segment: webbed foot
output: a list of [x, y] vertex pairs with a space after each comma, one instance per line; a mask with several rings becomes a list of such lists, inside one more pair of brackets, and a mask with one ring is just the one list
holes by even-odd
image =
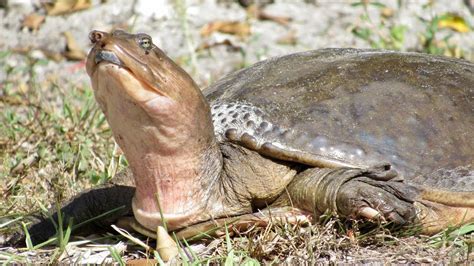
[[397, 224], [404, 224], [414, 219], [415, 215], [415, 208], [413, 205], [414, 200], [418, 194], [417, 189], [396, 181], [390, 181], [374, 180], [372, 177], [374, 173], [369, 169], [345, 168], [333, 169], [325, 168], [321, 169], [317, 168], [311, 168], [299, 174], [288, 186], [288, 193], [290, 200], [295, 207], [310, 211], [318, 215], [328, 212], [345, 217], [387, 221]]
[[413, 204], [419, 193], [417, 189], [400, 182], [392, 181], [378, 181], [363, 176], [352, 179], [343, 184], [339, 190], [336, 201], [338, 214], [351, 218], [362, 218], [374, 221], [381, 220], [379, 221], [390, 222], [397, 225], [403, 225], [414, 220], [416, 216], [416, 210]]
[[[474, 221], [474, 192], [466, 190], [473, 190], [470, 173], [474, 181], [474, 172], [458, 171], [462, 176], [458, 175], [455, 180], [463, 180], [468, 179], [468, 188], [464, 187], [462, 192], [455, 186], [443, 187], [439, 186], [435, 187], [424, 185], [410, 184], [402, 182], [374, 180], [371, 176], [370, 170], [348, 168], [332, 169], [324, 169], [312, 168], [301, 173], [288, 185], [288, 194], [295, 207], [314, 212], [317, 216], [328, 211], [348, 218], [361, 218], [370, 220], [390, 222], [397, 225], [420, 224], [421, 233], [428, 234], [434, 234], [450, 226], [457, 226]], [[439, 180], [444, 180], [441, 176]]]

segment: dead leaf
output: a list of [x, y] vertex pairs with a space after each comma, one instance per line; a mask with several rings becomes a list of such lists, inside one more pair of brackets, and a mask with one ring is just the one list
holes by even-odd
[[23, 171], [30, 167], [35, 163], [38, 162], [40, 157], [39, 156], [37, 152], [34, 152], [34, 153], [20, 161], [17, 165], [12, 168], [10, 172], [12, 174], [19, 174], [25, 172]]
[[64, 59], [64, 57], [61, 53], [57, 52], [47, 49], [40, 49], [41, 51], [46, 57], [47, 58], [56, 62], [59, 62]]
[[394, 13], [395, 13], [394, 9], [386, 7], [381, 10], [381, 15], [385, 18], [389, 18], [393, 17]]
[[64, 57], [65, 57], [70, 60], [82, 60], [86, 57], [86, 53], [77, 45], [77, 43], [74, 38], [70, 32], [65, 32], [63, 33], [66, 39], [66, 48], [64, 54], [63, 52]]
[[216, 21], [207, 24], [203, 27], [202, 27], [200, 32], [201, 36], [206, 37], [210, 36], [211, 34], [215, 32], [219, 32], [229, 34], [236, 35], [242, 38], [244, 38], [250, 35], [250, 26], [249, 24], [245, 22], [231, 21]]
[[37, 14], [38, 13], [30, 13], [30, 14], [26, 16], [23, 20], [22, 25], [23, 28], [27, 28], [32, 31], [37, 31], [42, 23], [45, 21], [45, 16]]
[[456, 14], [446, 14], [441, 16], [438, 22], [438, 27], [441, 28], [448, 28], [458, 32], [465, 33], [470, 31], [470, 28], [468, 24], [464, 18]]
[[22, 82], [18, 85], [18, 87], [19, 91], [24, 94], [25, 94], [29, 91], [29, 87], [26, 83]]
[[259, 6], [254, 4], [248, 7], [247, 10], [248, 15], [257, 19], [262, 20], [267, 20], [275, 22], [281, 25], [286, 26], [292, 21], [292, 18], [288, 17], [271, 15], [266, 12]]
[[143, 258], [138, 258], [140, 259], [135, 259], [127, 260], [126, 263], [128, 265], [134, 265], [141, 266], [146, 265], [144, 266], [153, 265], [158, 265], [159, 261], [155, 259]]
[[91, 0], [56, 0], [56, 1], [45, 3], [43, 4], [47, 12], [47, 15], [53, 16], [66, 14], [89, 8], [91, 5]]
[[458, 46], [453, 46], [455, 47], [450, 47], [445, 50], [443, 54], [448, 57], [461, 58], [463, 58], [464, 54], [463, 55], [463, 50]]
[[235, 45], [229, 40], [227, 39], [224, 40], [219, 42], [213, 42], [211, 43], [207, 42], [203, 43], [196, 48], [197, 53], [198, 51], [207, 50], [214, 47], [223, 45], [228, 47], [232, 52], [242, 51], [242, 47]]
[[349, 239], [351, 243], [357, 243], [356, 235], [355, 234], [353, 230], [349, 229], [346, 234]]
[[278, 45], [279, 44], [288, 45], [296, 45], [297, 43], [297, 39], [294, 31], [290, 31], [290, 32], [277, 40]]

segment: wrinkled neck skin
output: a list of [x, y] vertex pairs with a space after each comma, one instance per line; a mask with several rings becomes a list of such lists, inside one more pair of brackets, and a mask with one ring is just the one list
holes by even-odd
[[[159, 86], [172, 86], [171, 90], [179, 92], [179, 97], [169, 97], [165, 95], [145, 95], [151, 91], [140, 81], [132, 76], [129, 71], [112, 64], [99, 64], [91, 79], [96, 98], [108, 121], [115, 139], [125, 154], [135, 179], [136, 191], [132, 204], [135, 217], [140, 224], [153, 231], [162, 223], [160, 207], [169, 231], [212, 218], [212, 214], [217, 215], [225, 208], [219, 205], [216, 192], [222, 167], [222, 157], [215, 137], [208, 104], [200, 91], [190, 77], [173, 63], [166, 67], [167, 72], [161, 73], [165, 77]], [[137, 90], [144, 93], [137, 94]]]

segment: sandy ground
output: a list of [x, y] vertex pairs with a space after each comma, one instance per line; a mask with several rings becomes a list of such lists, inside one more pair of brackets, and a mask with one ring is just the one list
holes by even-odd
[[[39, 30], [32, 32], [27, 29], [21, 29], [21, 19], [38, 8], [37, 1], [17, 1], [12, 1], [9, 11], [0, 8], [0, 50], [30, 48], [33, 56], [40, 58], [45, 56], [40, 50], [58, 53], [64, 51], [65, 41], [63, 34], [66, 30], [72, 34], [80, 47], [86, 52], [89, 48], [88, 32], [93, 29], [108, 31], [119, 28], [135, 32], [144, 32], [151, 35], [155, 43], [172, 58], [186, 60], [190, 58], [193, 50], [204, 44], [211, 44], [228, 40], [240, 49], [231, 49], [225, 46], [218, 46], [197, 53], [196, 60], [193, 64], [183, 64], [186, 69], [192, 72], [198, 83], [204, 86], [223, 75], [236, 69], [270, 57], [306, 50], [331, 47], [344, 47], [371, 48], [367, 42], [354, 36], [351, 31], [356, 25], [364, 25], [361, 17], [364, 13], [364, 8], [351, 6], [355, 1], [304, 1], [294, 0], [278, 1], [265, 7], [264, 11], [271, 15], [291, 18], [291, 22], [286, 26], [267, 20], [248, 19], [245, 9], [233, 1], [199, 0], [186, 0], [186, 17], [176, 14], [176, 8], [166, 0], [152, 1], [131, 1], [121, 0], [109, 1], [105, 4], [94, 3], [93, 8], [63, 16], [48, 16]], [[403, 50], [420, 50], [419, 40], [426, 27], [420, 18], [430, 20], [435, 15], [450, 12], [462, 15], [472, 26], [474, 19], [461, 0], [438, 0], [429, 8], [422, 7], [430, 1], [401, 1], [405, 4], [398, 8], [397, 1], [380, 1], [395, 11], [389, 23], [405, 25], [407, 29]], [[57, 75], [66, 79], [70, 82], [88, 82], [84, 69], [79, 67], [73, 67], [78, 63], [65, 61], [59, 62], [50, 61], [38, 70], [40, 76]], [[244, 38], [217, 32], [205, 37], [200, 35], [200, 29], [208, 23], [221, 20], [248, 21], [251, 27], [251, 35]], [[455, 45], [461, 46], [470, 58], [474, 52], [474, 32], [455, 34], [450, 41]], [[373, 25], [381, 26], [381, 8], [369, 6], [368, 13]], [[20, 67], [25, 64], [23, 57], [11, 56], [5, 64], [14, 67]], [[282, 39], [294, 36], [294, 45], [281, 44]], [[188, 28], [188, 36], [183, 30], [183, 18]], [[0, 72], [0, 82], [5, 79], [5, 73]]]

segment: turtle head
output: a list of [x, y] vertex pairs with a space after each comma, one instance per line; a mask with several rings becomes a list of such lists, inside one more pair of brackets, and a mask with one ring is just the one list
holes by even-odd
[[[151, 37], [145, 34], [130, 34], [123, 31], [115, 31], [111, 33], [92, 31], [89, 36], [93, 46], [87, 58], [86, 68], [91, 81], [96, 99], [104, 113], [111, 128], [115, 139], [123, 151], [133, 173], [137, 188], [133, 204], [135, 216], [140, 223], [151, 230], [160, 224], [159, 205], [163, 207], [161, 211], [167, 216], [169, 222], [187, 219], [192, 220], [195, 213], [200, 211], [203, 204], [208, 198], [206, 184], [220, 173], [221, 156], [214, 133], [209, 106], [197, 85], [188, 74], [163, 53], [153, 42]], [[157, 195], [161, 203], [157, 205]]]
[[[109, 33], [93, 30], [88, 36], [94, 45], [87, 58], [86, 68], [95, 92], [96, 99], [104, 112], [113, 131], [140, 131], [144, 127], [155, 128], [153, 136], [134, 135], [133, 138], [144, 137], [140, 140], [153, 142], [148, 137], [160, 139], [163, 145], [157, 145], [155, 152], [159, 153], [168, 150], [164, 142], [166, 139], [168, 146], [180, 148], [180, 144], [187, 145], [197, 136], [204, 145], [214, 141], [214, 135], [209, 106], [198, 87], [189, 75], [162, 52], [153, 42], [150, 36], [146, 34], [130, 34], [120, 30]], [[121, 141], [125, 135], [115, 136], [121, 146], [126, 146], [127, 140]], [[139, 128], [130, 128], [136, 121]], [[127, 155], [127, 148], [123, 150]], [[185, 148], [193, 148], [191, 145]]]
[[169, 103], [173, 102], [184, 104], [191, 102], [199, 102], [204, 110], [209, 109], [198, 87], [189, 75], [180, 67], [164, 54], [153, 42], [150, 36], [142, 33], [136, 34], [130, 34], [120, 30], [109, 33], [93, 30], [88, 36], [94, 45], [87, 58], [86, 70], [93, 82], [100, 82], [100, 79], [112, 79], [120, 80], [130, 99], [139, 104], [152, 114], [159, 113], [163, 107], [155, 103]]

